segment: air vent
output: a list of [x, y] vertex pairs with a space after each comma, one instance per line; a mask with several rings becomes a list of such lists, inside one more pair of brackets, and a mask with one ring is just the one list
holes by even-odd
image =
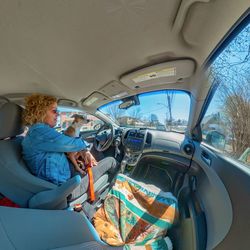
[[148, 132], [146, 138], [146, 144], [150, 146], [152, 141], [152, 134]]
[[184, 152], [188, 155], [192, 155], [194, 152], [194, 146], [192, 144], [188, 143], [189, 144], [185, 144], [183, 148]]
[[126, 131], [124, 137], [124, 139], [127, 139], [129, 131]]

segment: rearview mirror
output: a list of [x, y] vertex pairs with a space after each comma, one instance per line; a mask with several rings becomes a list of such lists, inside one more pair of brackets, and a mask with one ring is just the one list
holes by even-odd
[[119, 106], [120, 109], [126, 109], [130, 108], [130, 107], [135, 105], [135, 102], [132, 100], [128, 100], [128, 101], [121, 103]]
[[120, 109], [127, 109], [135, 105], [139, 105], [140, 103], [138, 97], [139, 96], [130, 96], [132, 97], [128, 97], [122, 100], [122, 102], [119, 106]]

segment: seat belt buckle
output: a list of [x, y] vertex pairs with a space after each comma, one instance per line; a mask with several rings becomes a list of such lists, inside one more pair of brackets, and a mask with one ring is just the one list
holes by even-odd
[[75, 204], [73, 208], [74, 211], [76, 212], [80, 212], [84, 209], [83, 208], [82, 204]]

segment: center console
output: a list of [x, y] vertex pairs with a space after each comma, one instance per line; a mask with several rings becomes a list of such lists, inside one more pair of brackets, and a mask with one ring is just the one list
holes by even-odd
[[141, 152], [143, 150], [145, 142], [146, 136], [146, 130], [130, 130], [128, 133], [127, 137], [124, 142], [124, 145], [127, 150], [128, 148], [131, 153]]
[[127, 164], [131, 166], [135, 166], [137, 163], [143, 151], [146, 139], [147, 131], [146, 129], [132, 129], [128, 131], [124, 139], [125, 155], [123, 160], [126, 161]]

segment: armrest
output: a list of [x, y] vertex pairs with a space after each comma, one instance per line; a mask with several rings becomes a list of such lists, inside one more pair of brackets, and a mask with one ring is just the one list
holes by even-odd
[[49, 209], [63, 209], [67, 207], [68, 206], [67, 202], [67, 198], [76, 187], [80, 185], [81, 179], [81, 178], [78, 174], [70, 179], [66, 182], [59, 186], [54, 189], [50, 190], [43, 191], [34, 195], [29, 201], [29, 206], [30, 208]]

